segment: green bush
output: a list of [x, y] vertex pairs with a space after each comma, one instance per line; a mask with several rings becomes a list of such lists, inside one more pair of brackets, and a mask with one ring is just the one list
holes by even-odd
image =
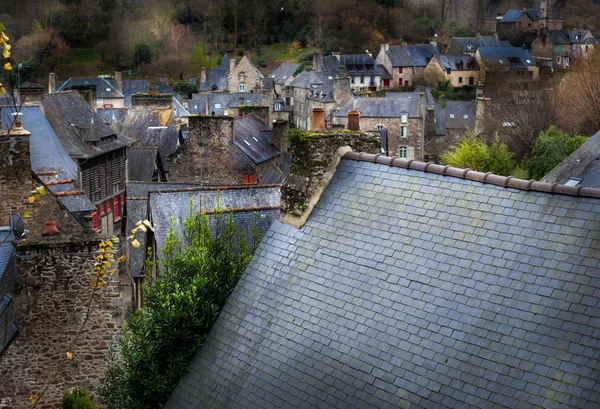
[[561, 132], [555, 127], [551, 126], [547, 132], [541, 132], [536, 141], [531, 158], [528, 163], [528, 170], [531, 178], [538, 180], [543, 177], [575, 150], [590, 138], [579, 135], [571, 136]]
[[64, 409], [98, 409], [98, 406], [89, 398], [87, 389], [82, 388], [74, 388], [64, 393], [61, 408]]
[[210, 221], [205, 214], [194, 214], [190, 205], [190, 215], [183, 223], [184, 241], [180, 240], [173, 228], [172, 220], [160, 262], [151, 266], [160, 269], [159, 279], [146, 282], [143, 288], [144, 306], [136, 311], [127, 322], [124, 337], [120, 343], [122, 363], [109, 362], [109, 369], [99, 392], [103, 403], [109, 409], [160, 408], [168, 398], [211, 327], [250, 259], [260, 239], [257, 230], [238, 232], [233, 222], [232, 214], [217, 208]]

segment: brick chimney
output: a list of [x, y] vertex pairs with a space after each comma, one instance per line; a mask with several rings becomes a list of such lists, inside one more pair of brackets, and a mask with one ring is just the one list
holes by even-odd
[[273, 126], [274, 144], [273, 142], [274, 147], [284, 154], [289, 152], [289, 122], [285, 120], [280, 119], [273, 122]]
[[201, 74], [200, 79], [201, 83], [205, 83], [206, 81], [206, 69], [203, 65], [203, 67], [201, 67]]
[[313, 108], [312, 114], [311, 127], [311, 131], [323, 131], [324, 129], [324, 109], [322, 108]]
[[0, 225], [8, 225], [10, 209], [15, 213], [22, 214], [25, 209], [25, 199], [30, 196], [32, 188], [32, 179], [30, 153], [30, 133], [17, 124], [8, 131], [0, 131], [0, 176], [0, 219]]
[[353, 130], [357, 131], [360, 130], [360, 126], [359, 119], [360, 112], [357, 110], [349, 110], [347, 114], [348, 114], [348, 124], [347, 129], [349, 130]]
[[122, 73], [118, 71], [115, 71], [114, 76], [115, 81], [117, 86], [117, 90], [122, 94], [123, 94], [123, 88]]
[[249, 50], [245, 50], [244, 52], [244, 56], [248, 58], [249, 59], [251, 58], [251, 54]]
[[55, 73], [51, 73], [49, 74], [48, 93], [51, 94], [56, 93], [56, 75]]

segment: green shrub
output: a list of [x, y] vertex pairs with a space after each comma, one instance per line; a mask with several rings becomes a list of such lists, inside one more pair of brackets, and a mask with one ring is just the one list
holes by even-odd
[[547, 132], [541, 132], [536, 141], [531, 158], [528, 163], [529, 174], [531, 178], [538, 180], [543, 177], [575, 150], [590, 138], [579, 135], [571, 136], [561, 132], [555, 127], [551, 126]]
[[64, 393], [61, 408], [64, 409], [98, 409], [98, 406], [89, 398], [87, 389], [77, 387]]

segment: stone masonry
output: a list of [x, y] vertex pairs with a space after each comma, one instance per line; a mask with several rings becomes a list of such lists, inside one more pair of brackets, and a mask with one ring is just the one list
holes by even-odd
[[0, 409], [17, 409], [26, 408], [31, 404], [29, 397], [39, 395], [46, 384], [52, 377], [67, 351], [72, 353], [73, 359], [68, 361], [48, 389], [38, 407], [42, 409], [59, 407], [64, 391], [75, 386], [85, 387], [94, 395], [107, 366], [107, 354], [112, 337], [121, 335], [123, 315], [118, 285], [115, 281], [103, 288], [96, 290], [90, 316], [73, 348], [68, 347], [86, 319], [89, 301], [93, 291], [91, 284], [93, 278], [94, 258], [102, 237], [91, 231], [73, 234], [18, 241], [16, 245], [19, 273], [19, 280], [14, 290], [19, 336], [0, 359]]
[[29, 196], [32, 189], [31, 174], [31, 168], [29, 142], [30, 133], [22, 129], [18, 130], [12, 129], [8, 135], [0, 133], [0, 226], [5, 226], [9, 224], [9, 214], [11, 206], [13, 212], [22, 213], [25, 208], [25, 199]]

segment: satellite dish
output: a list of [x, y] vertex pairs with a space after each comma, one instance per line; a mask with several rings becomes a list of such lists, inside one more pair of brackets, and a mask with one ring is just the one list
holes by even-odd
[[22, 217], [20, 215], [13, 213], [10, 217], [10, 227], [14, 237], [14, 239], [20, 239], [26, 234], [25, 227]]

